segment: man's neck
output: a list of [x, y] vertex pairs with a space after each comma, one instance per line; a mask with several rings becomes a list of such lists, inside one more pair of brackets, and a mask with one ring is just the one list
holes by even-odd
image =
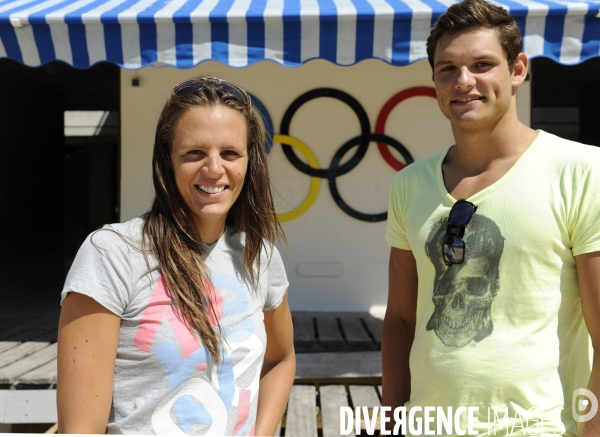
[[504, 176], [533, 142], [538, 133], [519, 121], [516, 116], [512, 117], [504, 117], [495, 125], [480, 129], [463, 129], [453, 126], [453, 130], [456, 146], [451, 149], [443, 163], [442, 168], [446, 187], [451, 195], [456, 198], [467, 198], [491, 185]]
[[504, 117], [496, 124], [480, 129], [462, 129], [458, 127], [452, 126], [456, 145], [451, 152], [450, 160], [453, 166], [460, 167], [463, 172], [473, 175], [483, 172], [496, 162], [514, 159], [516, 161], [532, 143], [536, 136], [536, 132], [519, 121], [516, 116], [512, 117]]

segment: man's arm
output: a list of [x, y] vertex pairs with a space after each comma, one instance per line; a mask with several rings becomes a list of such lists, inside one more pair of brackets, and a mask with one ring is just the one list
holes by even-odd
[[418, 281], [416, 263], [412, 251], [392, 248], [390, 253], [389, 268], [389, 287], [387, 308], [383, 324], [382, 339], [382, 359], [383, 393], [382, 405], [394, 408], [402, 406], [409, 400], [411, 387], [410, 382], [409, 356], [414, 338], [416, 317]]
[[[600, 398], [600, 252], [587, 253], [575, 257], [577, 271], [580, 290], [580, 295], [583, 314], [587, 328], [590, 334], [594, 351], [594, 357], [592, 371], [588, 385], [588, 389], [594, 393], [599, 400]], [[584, 423], [583, 434], [584, 437], [600, 436], [600, 414], [598, 413], [588, 422]]]

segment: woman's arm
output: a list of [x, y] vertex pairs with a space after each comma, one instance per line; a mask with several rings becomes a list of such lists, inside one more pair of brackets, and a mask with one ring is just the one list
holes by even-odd
[[93, 299], [80, 293], [70, 292], [63, 301], [59, 324], [58, 341], [57, 401], [59, 433], [100, 434], [105, 433], [111, 406], [116, 355], [119, 338], [120, 318]]
[[261, 374], [255, 435], [269, 435], [273, 436], [283, 415], [295, 375], [296, 365], [293, 341], [293, 325], [286, 292], [282, 302], [276, 310], [264, 312], [264, 320], [267, 337], [267, 345]]

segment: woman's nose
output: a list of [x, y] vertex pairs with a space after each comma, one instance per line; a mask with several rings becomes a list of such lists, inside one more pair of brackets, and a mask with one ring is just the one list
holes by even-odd
[[210, 153], [206, 158], [204, 169], [209, 174], [217, 174], [221, 172], [222, 168], [222, 160], [221, 156], [217, 153]]

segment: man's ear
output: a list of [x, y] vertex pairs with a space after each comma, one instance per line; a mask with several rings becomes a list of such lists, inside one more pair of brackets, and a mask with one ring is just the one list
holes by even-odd
[[527, 55], [524, 53], [519, 53], [514, 64], [512, 74], [512, 86], [516, 87], [523, 83], [527, 77], [529, 61]]

